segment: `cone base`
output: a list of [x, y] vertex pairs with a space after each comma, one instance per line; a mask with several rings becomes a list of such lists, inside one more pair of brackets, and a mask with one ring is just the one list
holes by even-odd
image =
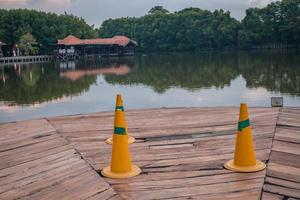
[[[128, 144], [131, 144], [135, 142], [135, 138], [134, 138], [130, 136], [128, 138]], [[113, 142], [113, 138], [111, 138], [113, 137], [109, 138], [105, 141], [107, 144], [111, 144], [112, 146]]]
[[258, 160], [256, 160], [256, 164], [253, 166], [241, 166], [235, 165], [233, 160], [231, 160], [226, 163], [225, 163], [224, 167], [229, 170], [239, 172], [255, 172], [260, 171], [266, 168], [266, 167], [265, 163], [262, 162]]
[[120, 179], [124, 178], [128, 178], [136, 176], [140, 174], [141, 173], [141, 169], [138, 167], [134, 165], [132, 165], [132, 167], [131, 171], [130, 171], [126, 173], [115, 173], [111, 172], [111, 167], [109, 166], [104, 168], [101, 172], [102, 175], [109, 178]]

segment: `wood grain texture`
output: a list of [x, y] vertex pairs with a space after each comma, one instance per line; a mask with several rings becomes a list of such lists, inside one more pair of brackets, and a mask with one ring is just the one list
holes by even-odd
[[118, 200], [119, 197], [106, 181], [96, 173], [66, 139], [56, 132], [56, 129], [44, 118], [39, 120], [34, 120], [4, 124], [0, 124], [0, 199], [6, 200], [15, 199], [91, 199], [96, 198], [100, 199], [109, 199], [113, 197]]
[[[266, 171], [248, 174], [234, 173], [223, 168], [224, 163], [233, 158], [234, 145], [238, 119], [239, 108], [233, 107], [219, 108], [183, 108], [165, 109], [131, 110], [126, 112], [129, 134], [135, 137], [137, 142], [130, 145], [131, 155], [133, 163], [140, 166], [143, 172], [139, 176], [123, 180], [105, 179], [123, 199], [222, 199], [226, 198], [237, 199], [260, 199]], [[111, 146], [106, 144], [105, 140], [113, 134], [113, 113], [106, 112], [104, 113], [95, 113], [91, 115], [82, 115], [52, 118], [48, 119], [53, 125], [80, 153], [92, 166], [95, 170], [99, 171], [110, 163]], [[256, 148], [257, 158], [266, 161], [269, 157], [272, 142], [279, 109], [275, 108], [250, 108], [249, 112], [253, 130], [253, 136]]]
[[279, 115], [274, 138], [267, 170], [267, 174], [265, 180], [263, 188], [263, 194], [262, 199], [300, 199], [300, 108], [282, 108], [279, 113]]
[[106, 144], [105, 140], [113, 134], [114, 112], [106, 112], [49, 118], [11, 123], [0, 124], [0, 199], [153, 199], [203, 199], [207, 200], [236, 199], [250, 200], [265, 199], [300, 199], [300, 136], [300, 108], [249, 108], [250, 117], [257, 158], [267, 163], [267, 170], [255, 173], [234, 173], [223, 168], [224, 163], [233, 157], [239, 110], [237, 107], [219, 107], [217, 108], [168, 108], [125, 111], [130, 136], [136, 137], [136, 143], [130, 145], [132, 162], [142, 168], [142, 174], [136, 177], [121, 180], [102, 178], [98, 173], [102, 168], [110, 164], [111, 146]]

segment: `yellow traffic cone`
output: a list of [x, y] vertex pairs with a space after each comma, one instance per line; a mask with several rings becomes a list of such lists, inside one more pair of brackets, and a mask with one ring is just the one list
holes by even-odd
[[124, 116], [124, 112], [120, 110], [116, 110], [115, 115], [114, 130], [112, 150], [112, 154], [111, 165], [107, 167], [104, 168], [101, 172], [103, 176], [111, 178], [127, 178], [135, 176], [141, 173], [141, 169], [140, 168], [136, 166], [131, 164], [130, 154], [129, 149], [128, 143], [127, 132], [126, 124]]
[[255, 151], [253, 142], [252, 137], [251, 128], [248, 113], [247, 107], [246, 103], [242, 103], [240, 106], [240, 113], [239, 117], [238, 130], [236, 138], [235, 152], [234, 156], [234, 160], [231, 160], [226, 163], [225, 163], [224, 167], [230, 170], [240, 172], [254, 172], [262, 170], [266, 167], [265, 163], [262, 162], [256, 159]]
[[[119, 93], [116, 98], [116, 104], [115, 111], [120, 110], [122, 111], [125, 112], [123, 104], [122, 97]], [[129, 137], [127, 133], [126, 136], [128, 139], [128, 143], [131, 144], [135, 142], [135, 138], [134, 138], [130, 136]], [[113, 138], [111, 137], [107, 139], [106, 142], [108, 144], [113, 144]], [[125, 117], [125, 113], [124, 112], [124, 117]]]

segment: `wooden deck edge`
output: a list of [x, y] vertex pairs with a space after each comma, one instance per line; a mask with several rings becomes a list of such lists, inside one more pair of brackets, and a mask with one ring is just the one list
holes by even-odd
[[[112, 197], [109, 198], [117, 199], [121, 199], [121, 197], [119, 195], [111, 185], [111, 184], [104, 179], [101, 175], [92, 165], [73, 144], [69, 139], [62, 134], [48, 118], [43, 118], [46, 119], [49, 124], [55, 129], [56, 133], [60, 135], [60, 136], [64, 138], [64, 139], [67, 143], [68, 144], [73, 148], [76, 153], [81, 156], [82, 160], [84, 160], [84, 162], [88, 164], [88, 166], [98, 174], [101, 179], [109, 185], [109, 190], [116, 194]], [[105, 192], [104, 190], [103, 192]], [[95, 195], [97, 195], [96, 193]]]
[[264, 192], [265, 192], [264, 190], [264, 186], [266, 182], [267, 174], [267, 172], [269, 165], [268, 166], [270, 158], [273, 146], [275, 135], [278, 122], [279, 118], [279, 113], [280, 115], [281, 107], [278, 111], [276, 119], [276, 121], [273, 134], [271, 147], [270, 150], [268, 158], [266, 162], [266, 171], [264, 179], [261, 190], [260, 196], [260, 200], [262, 200], [266, 197], [263, 196], [265, 195]]
[[[281, 139], [280, 136], [277, 138], [275, 133], [282, 134], [282, 130], [293, 133], [293, 136], [297, 135], [297, 133], [300, 133], [300, 126], [292, 122], [287, 121], [281, 122], [281, 114], [286, 112], [285, 109], [295, 109], [295, 107], [284, 107], [279, 110], [277, 116], [276, 123], [269, 156], [267, 163], [266, 172], [260, 198], [262, 200], [281, 199], [296, 199], [300, 198], [300, 192], [299, 188], [300, 184], [300, 179], [296, 177], [299, 177], [300, 171], [300, 165], [296, 161], [299, 157], [299, 149], [300, 145], [299, 141], [299, 135], [296, 139], [292, 137], [287, 139], [285, 138]], [[296, 164], [294, 164], [298, 166], [290, 166], [289, 163], [282, 163], [277, 164], [278, 160], [272, 158], [272, 153], [276, 154], [280, 153], [279, 157], [283, 159], [284, 156], [285, 158], [288, 154], [290, 159], [294, 160]], [[274, 147], [274, 144], [278, 143], [281, 142], [286, 145], [291, 146], [295, 145], [297, 147], [288, 147], [296, 149], [296, 152], [289, 152], [289, 149], [282, 152]], [[275, 172], [273, 166], [280, 166], [281, 170], [276, 169]], [[292, 114], [300, 116], [300, 112], [298, 110], [297, 113]], [[290, 172], [288, 169], [285, 168], [290, 168]], [[288, 119], [293, 119], [292, 117]], [[295, 177], [294, 179], [290, 177]]]

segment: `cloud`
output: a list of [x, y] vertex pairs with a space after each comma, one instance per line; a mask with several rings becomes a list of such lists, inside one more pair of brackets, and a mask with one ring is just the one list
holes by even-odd
[[27, 2], [27, 0], [0, 0], [0, 4], [1, 8], [3, 6], [16, 6], [25, 5]]
[[273, 1], [271, 0], [249, 0], [249, 4], [250, 2], [251, 7], [259, 7], [260, 8], [265, 6], [271, 2]]
[[48, 11], [59, 10], [69, 8], [79, 1], [80, 0], [0, 0], [0, 6], [6, 8], [23, 8], [36, 9]]
[[240, 20], [245, 16], [245, 10], [250, 7], [262, 7], [275, 0], [208, 0], [147, 0], [88, 0], [0, 0], [0, 8], [23, 8], [34, 9], [59, 13], [65, 12], [71, 13], [77, 16], [82, 17], [90, 24], [95, 24], [97, 28], [105, 19], [123, 17], [138, 17], [144, 15], [153, 7], [157, 5], [163, 6], [171, 12], [177, 11], [189, 7], [196, 7], [209, 10], [222, 9], [231, 12], [232, 16]]
[[49, 6], [53, 8], [67, 8], [71, 6], [78, 1], [76, 0], [28, 0], [28, 4], [34, 6], [45, 7], [49, 7]]

